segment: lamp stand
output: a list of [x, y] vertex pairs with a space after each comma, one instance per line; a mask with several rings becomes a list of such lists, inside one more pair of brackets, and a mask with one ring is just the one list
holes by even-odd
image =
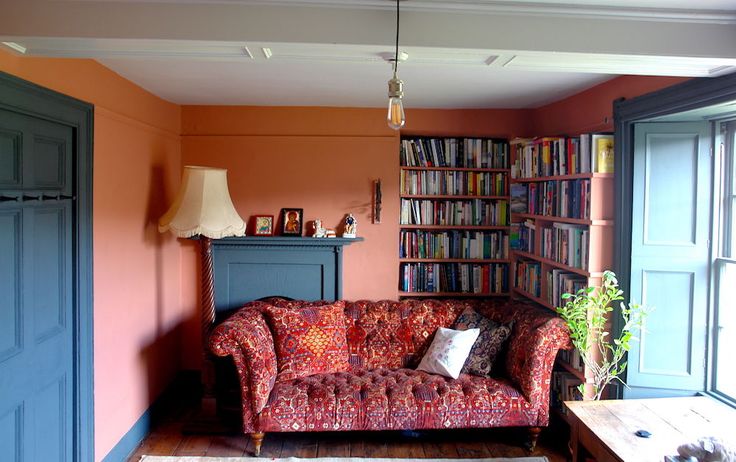
[[201, 258], [201, 344], [202, 352], [201, 379], [203, 393], [199, 409], [182, 428], [182, 434], [231, 434], [235, 430], [230, 426], [225, 425], [217, 415], [217, 406], [215, 392], [215, 371], [213, 357], [209, 350], [209, 337], [214, 325], [215, 317], [212, 241], [207, 236], [200, 236]]
[[202, 370], [203, 398], [214, 398], [214, 365], [211, 354], [209, 351], [209, 337], [215, 322], [214, 286], [213, 269], [212, 240], [205, 236], [200, 236], [201, 252], [201, 270], [202, 274], [201, 287], [201, 314]]

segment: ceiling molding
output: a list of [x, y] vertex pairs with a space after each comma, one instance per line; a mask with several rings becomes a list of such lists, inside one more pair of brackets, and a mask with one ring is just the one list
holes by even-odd
[[[710, 24], [736, 24], [736, 9], [729, 10], [694, 8], [690, 9], [676, 8], [632, 7], [594, 5], [589, 4], [521, 2], [503, 1], [472, 1], [460, 0], [448, 1], [426, 0], [402, 0], [402, 10], [422, 12], [482, 14], [500, 14], [530, 16], [553, 16], [573, 18], [598, 18], [647, 21]], [[128, 3], [170, 3], [195, 5], [212, 4], [273, 6], [306, 6], [353, 9], [371, 9], [390, 10], [394, 9], [394, 3], [390, 0], [169, 0], [124, 0]], [[118, 2], [122, 0], [77, 0], [83, 2]]]

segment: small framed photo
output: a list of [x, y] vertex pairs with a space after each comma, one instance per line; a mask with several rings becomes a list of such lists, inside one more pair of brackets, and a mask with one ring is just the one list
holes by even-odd
[[282, 225], [281, 234], [284, 236], [291, 236], [298, 237], [302, 236], [303, 226], [303, 209], [299, 208], [281, 208], [281, 221]]
[[273, 236], [274, 232], [274, 215], [256, 215], [251, 217], [252, 231], [252, 235], [257, 236]]

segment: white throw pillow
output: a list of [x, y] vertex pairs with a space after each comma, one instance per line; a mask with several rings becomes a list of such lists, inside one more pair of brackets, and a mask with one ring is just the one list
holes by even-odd
[[480, 332], [480, 329], [476, 328], [460, 331], [440, 327], [436, 332], [432, 343], [416, 369], [449, 377], [456, 379], [459, 375]]

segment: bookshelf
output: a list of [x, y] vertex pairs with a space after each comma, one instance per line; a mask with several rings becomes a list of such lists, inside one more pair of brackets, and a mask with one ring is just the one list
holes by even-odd
[[[600, 157], [595, 154], [596, 146], [610, 137], [604, 134], [585, 134], [578, 137], [546, 137], [530, 139], [518, 139], [511, 142], [512, 161], [510, 187], [511, 202], [513, 295], [527, 298], [551, 310], [562, 304], [561, 294], [600, 283], [603, 270], [610, 269], [613, 259], [614, 174], [610, 170], [610, 146], [606, 145], [606, 152]], [[582, 398], [574, 388], [591, 376], [582, 364], [576, 352], [561, 352], [557, 359], [557, 366], [552, 379], [552, 403], [554, 408], [563, 401]], [[585, 396], [593, 395], [586, 385]], [[560, 408], [556, 411], [566, 419]]]
[[509, 203], [510, 152], [507, 140], [486, 138], [426, 137], [402, 137], [400, 156], [399, 297], [485, 297], [508, 296], [510, 292], [509, 232], [510, 228]]

